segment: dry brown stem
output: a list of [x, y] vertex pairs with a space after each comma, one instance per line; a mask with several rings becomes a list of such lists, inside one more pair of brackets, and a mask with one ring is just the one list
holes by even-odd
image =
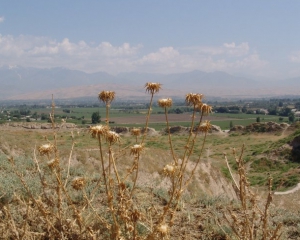
[[236, 238], [241, 239], [253, 240], [258, 239], [268, 240], [273, 239], [280, 239], [281, 235], [280, 231], [281, 223], [276, 224], [274, 228], [273, 224], [275, 224], [269, 220], [271, 220], [269, 213], [270, 206], [272, 201], [272, 179], [269, 175], [268, 188], [268, 193], [267, 198], [264, 204], [262, 206], [261, 201], [258, 201], [258, 197], [251, 188], [247, 177], [245, 165], [243, 159], [244, 145], [239, 156], [237, 156], [235, 148], [233, 151], [233, 155], [236, 163], [238, 167], [238, 176], [239, 180], [238, 183], [236, 182], [226, 156], [224, 154], [226, 163], [237, 190], [237, 196], [239, 200], [240, 205], [238, 209], [229, 208], [228, 211], [229, 214], [224, 214], [224, 218], [227, 222], [229, 226], [233, 231]]

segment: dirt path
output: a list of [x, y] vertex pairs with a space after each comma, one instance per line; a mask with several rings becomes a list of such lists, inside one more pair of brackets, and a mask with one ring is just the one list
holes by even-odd
[[287, 130], [289, 126], [286, 126], [283, 130], [281, 136], [285, 136], [286, 130]]
[[292, 189], [282, 192], [274, 192], [274, 195], [284, 195], [293, 193], [299, 190], [300, 190], [300, 183], [298, 183], [297, 186], [296, 186]]

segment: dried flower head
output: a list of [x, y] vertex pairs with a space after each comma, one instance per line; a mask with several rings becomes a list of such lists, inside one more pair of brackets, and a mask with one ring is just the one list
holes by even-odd
[[159, 83], [153, 83], [149, 82], [145, 84], [146, 92], [148, 92], [152, 94], [159, 92], [159, 91], [161, 88], [161, 84]]
[[109, 129], [107, 126], [101, 125], [97, 125], [95, 126], [91, 126], [89, 130], [90, 134], [91, 132], [92, 137], [98, 137], [102, 135], [103, 136], [105, 136]]
[[140, 154], [143, 149], [143, 145], [141, 144], [135, 144], [135, 145], [131, 147], [131, 149], [130, 154], [135, 155], [136, 154]]
[[168, 225], [164, 223], [160, 224], [157, 228], [158, 232], [162, 235], [160, 236], [165, 236], [169, 233], [170, 229]]
[[207, 120], [201, 124], [198, 129], [199, 131], [204, 132], [208, 132], [211, 128], [212, 127], [210, 123], [210, 121], [207, 121]]
[[54, 147], [52, 144], [44, 144], [42, 145], [38, 148], [38, 150], [41, 156], [42, 155], [47, 155], [51, 153], [52, 151], [53, 153]]
[[199, 104], [198, 103], [197, 107], [199, 110], [200, 111], [205, 115], [207, 115], [212, 112], [212, 107], [210, 105], [203, 103]]
[[132, 232], [134, 229], [135, 228], [131, 225], [128, 225], [127, 228], [129, 232]]
[[59, 164], [59, 159], [57, 158], [56, 158], [49, 160], [47, 163], [48, 167], [51, 169], [52, 169], [56, 168]]
[[172, 99], [170, 98], [165, 98], [167, 99], [162, 99], [158, 100], [158, 105], [163, 108], [171, 107], [172, 105]]
[[196, 105], [201, 103], [203, 96], [202, 94], [196, 93], [189, 93], [188, 95], [187, 93], [185, 100], [186, 104], [191, 106], [192, 105]]
[[130, 218], [134, 221], [132, 222], [136, 222], [141, 219], [141, 214], [136, 208], [131, 214]]
[[164, 167], [163, 171], [164, 175], [169, 176], [175, 175], [174, 174], [176, 171], [177, 167], [173, 164], [168, 164]]
[[86, 182], [84, 177], [75, 177], [72, 181], [71, 186], [72, 184], [72, 186], [75, 190], [79, 190], [83, 189], [83, 186], [84, 188]]
[[141, 133], [141, 129], [137, 128], [133, 128], [132, 130], [131, 128], [131, 135], [135, 136], [139, 136]]
[[120, 137], [119, 134], [115, 133], [117, 132], [111, 131], [107, 131], [106, 138], [107, 141], [111, 143], [119, 142], [120, 141]]
[[98, 99], [101, 101], [105, 103], [109, 103], [113, 101], [115, 97], [115, 92], [113, 91], [101, 91], [98, 95]]

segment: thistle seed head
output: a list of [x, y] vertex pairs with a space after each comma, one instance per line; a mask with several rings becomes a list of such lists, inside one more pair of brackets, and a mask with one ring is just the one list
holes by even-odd
[[169, 232], [170, 230], [168, 225], [164, 223], [163, 223], [159, 225], [157, 229], [159, 233], [163, 236], [166, 236]]
[[75, 177], [72, 181], [71, 186], [72, 184], [72, 186], [75, 190], [79, 190], [83, 189], [83, 186], [84, 188], [86, 182], [85, 179], [86, 178], [80, 177]]
[[131, 135], [135, 136], [139, 136], [141, 133], [141, 129], [137, 128], [133, 128], [132, 130], [131, 128]]
[[48, 167], [51, 169], [52, 169], [56, 168], [59, 164], [59, 159], [57, 158], [56, 158], [49, 160], [47, 163]]
[[148, 92], [152, 94], [158, 93], [161, 88], [161, 84], [159, 83], [153, 83], [149, 82], [145, 84], [146, 92]]
[[131, 225], [127, 225], [129, 226], [127, 227], [129, 232], [132, 232], [134, 229], [135, 228]]
[[174, 175], [174, 174], [176, 171], [177, 167], [173, 164], [168, 164], [164, 167], [163, 172], [166, 176], [170, 176]]
[[167, 99], [162, 99], [158, 100], [158, 105], [163, 108], [167, 108], [172, 106], [172, 99], [170, 98], [165, 98]]
[[199, 104], [198, 104], [197, 108], [205, 115], [207, 115], [212, 112], [212, 107], [207, 104], [203, 103]]
[[44, 156], [42, 155], [47, 155], [54, 151], [54, 146], [51, 144], [45, 144], [41, 145], [38, 149], [38, 150], [40, 154], [40, 155]]
[[108, 142], [112, 143], [119, 142], [120, 140], [120, 138], [119, 134], [115, 133], [117, 132], [111, 131], [107, 131], [106, 138]]
[[198, 129], [199, 131], [204, 132], [208, 132], [211, 128], [212, 127], [210, 123], [210, 121], [207, 121], [207, 120], [201, 124]]
[[201, 103], [203, 96], [202, 94], [196, 93], [189, 93], [188, 95], [187, 93], [185, 100], [186, 104], [190, 106], [194, 105], [194, 106]]
[[95, 126], [91, 126], [89, 130], [89, 133], [91, 133], [91, 136], [95, 138], [96, 137], [98, 137], [102, 135], [103, 136], [105, 136], [109, 129], [107, 126], [101, 125], [97, 125]]
[[98, 98], [100, 102], [101, 101], [105, 103], [110, 103], [114, 100], [115, 96], [115, 92], [113, 91], [102, 91], [98, 94]]
[[130, 154], [135, 155], [141, 153], [141, 152], [143, 149], [143, 145], [141, 144], [135, 144], [135, 145], [131, 147], [131, 149]]

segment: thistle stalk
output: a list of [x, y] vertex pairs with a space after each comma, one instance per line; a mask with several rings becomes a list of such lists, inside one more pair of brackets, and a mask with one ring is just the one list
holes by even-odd
[[172, 155], [174, 161], [176, 166], [178, 165], [178, 161], [176, 157], [174, 152], [172, 140], [171, 136], [170, 127], [168, 119], [168, 114], [167, 107], [164, 107], [166, 122], [168, 133], [168, 135], [169, 143]]
[[108, 194], [108, 187], [106, 173], [104, 165], [103, 151], [102, 148], [101, 136], [99, 134], [98, 136], [98, 143], [100, 155], [101, 164], [102, 168], [102, 173], [104, 180], [105, 187], [106, 191], [107, 196]]
[[134, 167], [136, 171], [135, 177], [133, 182], [133, 186], [130, 194], [130, 198], [132, 198], [133, 194], [136, 184], [138, 176], [139, 160], [140, 155], [138, 152], [135, 157], [134, 163]]
[[148, 127], [150, 116], [152, 109], [152, 105], [154, 93], [153, 94], [152, 92], [151, 97], [148, 110], [146, 118], [145, 128], [144, 131], [141, 143], [143, 144], [146, 137], [148, 131]]
[[109, 158], [110, 160], [108, 161], [112, 162], [112, 163], [114, 170], [115, 173], [117, 178], [118, 184], [122, 183], [121, 182], [120, 179], [116, 166], [115, 161], [111, 147], [111, 145], [110, 143], [109, 150]]
[[148, 131], [148, 126], [150, 115], [152, 108], [153, 97], [155, 93], [158, 93], [161, 88], [161, 84], [159, 83], [153, 83], [149, 82], [145, 84], [146, 92], [148, 92], [152, 95], [151, 96], [150, 102], [146, 119], [145, 129], [142, 140], [141, 144], [143, 144]]

